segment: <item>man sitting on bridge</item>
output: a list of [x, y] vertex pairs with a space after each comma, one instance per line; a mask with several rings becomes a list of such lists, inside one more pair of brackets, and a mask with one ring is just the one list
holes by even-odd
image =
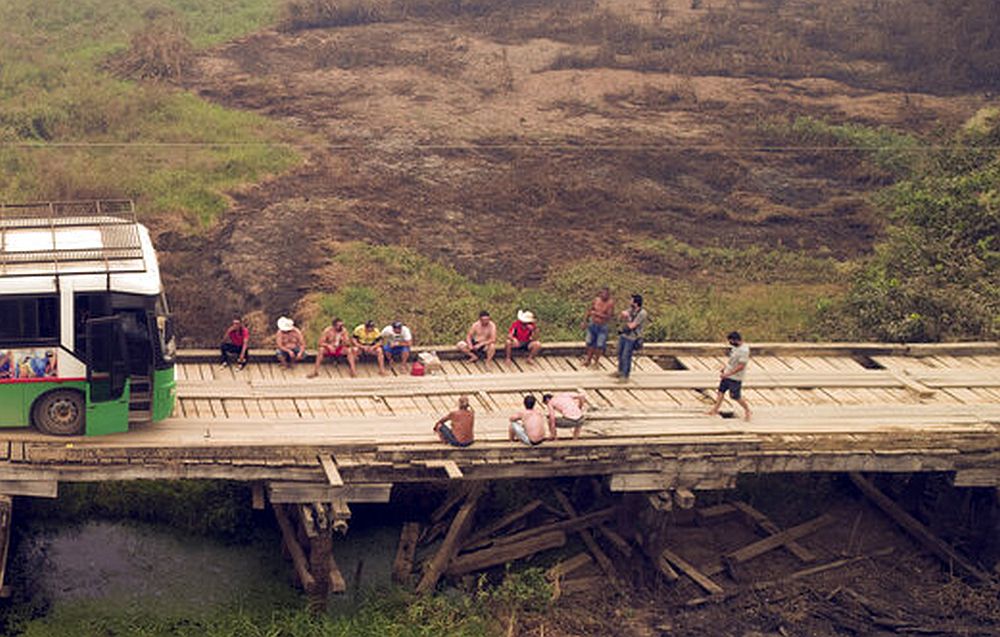
[[237, 355], [237, 361], [238, 369], [242, 369], [246, 366], [250, 333], [248, 329], [245, 325], [240, 317], [235, 317], [225, 333], [220, 347], [221, 353], [221, 367], [228, 367], [230, 364], [229, 355], [233, 354]]
[[537, 321], [531, 310], [517, 311], [517, 319], [510, 325], [505, 351], [507, 364], [510, 365], [512, 361], [512, 351], [519, 349], [528, 353], [527, 362], [532, 364], [534, 357], [542, 350], [542, 345], [538, 339], [538, 330]]
[[541, 444], [545, 439], [545, 419], [542, 413], [534, 410], [536, 403], [535, 397], [529, 394], [525, 397], [523, 402], [525, 409], [510, 418], [509, 440], [513, 442], [519, 440], [527, 445], [534, 446]]
[[437, 421], [434, 426], [434, 430], [438, 435], [441, 441], [456, 447], [469, 447], [473, 442], [474, 413], [471, 408], [468, 397], [463, 395], [458, 398], [458, 408]]
[[579, 438], [585, 419], [584, 410], [589, 404], [585, 395], [581, 393], [560, 392], [555, 394], [544, 394], [542, 400], [548, 408], [548, 415], [550, 438], [554, 440], [557, 438], [557, 428], [573, 428], [573, 439]]
[[379, 371], [380, 375], [385, 375], [384, 359], [384, 355], [382, 347], [382, 333], [376, 328], [374, 320], [368, 320], [363, 324], [358, 325], [353, 332], [353, 342], [356, 349], [358, 357], [365, 355], [374, 356], [378, 363]]
[[470, 326], [465, 339], [457, 344], [457, 348], [468, 356], [470, 362], [477, 362], [482, 359], [488, 364], [492, 361], [496, 351], [497, 329], [496, 325], [491, 319], [488, 311], [484, 310], [479, 313], [479, 319]]
[[356, 352], [352, 344], [350, 335], [340, 318], [334, 318], [330, 326], [325, 329], [319, 339], [314, 370], [307, 377], [314, 378], [318, 376], [320, 367], [325, 357], [344, 359], [348, 362], [350, 377], [356, 376]]
[[290, 318], [283, 316], [277, 320], [278, 331], [275, 337], [277, 348], [276, 355], [280, 364], [284, 368], [291, 368], [292, 363], [303, 359], [305, 352], [305, 340], [301, 331], [294, 325], [294, 321]]
[[412, 344], [412, 334], [410, 329], [400, 321], [397, 320], [383, 329], [381, 335], [383, 342], [383, 351], [391, 369], [394, 361], [394, 356], [398, 356], [406, 371]]

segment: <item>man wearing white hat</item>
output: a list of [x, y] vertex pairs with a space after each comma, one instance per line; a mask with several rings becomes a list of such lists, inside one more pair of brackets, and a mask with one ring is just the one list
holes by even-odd
[[511, 325], [508, 331], [508, 336], [505, 349], [506, 361], [508, 365], [512, 362], [512, 352], [516, 350], [526, 351], [528, 355], [527, 362], [531, 363], [542, 348], [542, 344], [538, 341], [538, 328], [536, 318], [530, 310], [520, 310], [517, 314], [517, 318]]
[[276, 355], [281, 366], [285, 368], [290, 368], [292, 363], [303, 359], [305, 352], [305, 340], [301, 331], [295, 326], [294, 321], [290, 318], [283, 316], [277, 320], [278, 331], [275, 337], [277, 348]]

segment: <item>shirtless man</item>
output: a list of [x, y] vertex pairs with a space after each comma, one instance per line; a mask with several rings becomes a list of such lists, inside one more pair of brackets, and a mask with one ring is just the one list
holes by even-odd
[[614, 302], [611, 296], [609, 288], [605, 287], [600, 290], [587, 311], [583, 325], [586, 332], [586, 354], [582, 365], [587, 366], [599, 360], [600, 356], [605, 353], [609, 330], [609, 322], [614, 315]]
[[356, 377], [356, 351], [352, 344], [351, 338], [341, 318], [334, 318], [330, 326], [325, 329], [319, 339], [314, 370], [307, 377], [314, 378], [318, 376], [320, 367], [325, 357], [336, 358], [341, 357], [347, 360], [351, 377]]
[[469, 362], [475, 362], [484, 358], [488, 366], [492, 361], [496, 351], [497, 329], [496, 325], [491, 319], [488, 311], [484, 310], [479, 313], [479, 319], [470, 326], [465, 339], [457, 344], [457, 348], [468, 356]]
[[434, 424], [434, 429], [441, 441], [456, 447], [469, 447], [473, 442], [474, 413], [470, 406], [468, 397], [463, 395], [458, 398], [458, 408], [440, 419]]
[[529, 395], [524, 398], [523, 404], [525, 409], [510, 417], [509, 439], [513, 442], [518, 441], [531, 446], [536, 446], [542, 443], [546, 437], [545, 417], [541, 412], [533, 410], [537, 402], [533, 395]]
[[305, 340], [301, 331], [294, 325], [294, 321], [290, 318], [282, 316], [277, 321], [278, 331], [275, 336], [277, 349], [276, 354], [278, 361], [283, 368], [291, 368], [293, 362], [301, 361], [305, 354]]

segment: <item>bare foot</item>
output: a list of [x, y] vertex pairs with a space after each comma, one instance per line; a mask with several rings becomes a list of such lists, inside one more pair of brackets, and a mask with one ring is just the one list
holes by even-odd
[[313, 371], [307, 375], [307, 378], [315, 378], [319, 376], [318, 372]]
[[748, 411], [745, 413], [744, 420], [748, 422], [751, 420], [751, 412]]
[[715, 409], [704, 412], [704, 415], [709, 416], [717, 416], [719, 412]]

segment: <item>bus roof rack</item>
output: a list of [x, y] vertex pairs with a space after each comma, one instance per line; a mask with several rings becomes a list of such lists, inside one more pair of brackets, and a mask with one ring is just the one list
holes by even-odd
[[94, 200], [89, 201], [55, 202], [27, 204], [0, 204], [0, 277], [120, 273], [146, 271], [146, 266], [133, 200]]

